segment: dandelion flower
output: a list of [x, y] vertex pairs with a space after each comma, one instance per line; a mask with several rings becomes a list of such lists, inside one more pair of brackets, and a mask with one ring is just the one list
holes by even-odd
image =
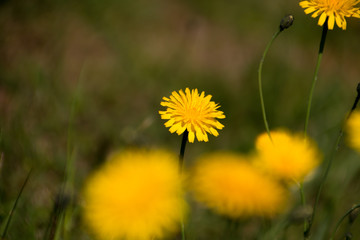
[[165, 151], [157, 150], [148, 151], [144, 150], [135, 151], [129, 151], [119, 152], [112, 155], [106, 165], [101, 168], [92, 176], [88, 180], [84, 189], [84, 219], [88, 226], [99, 239], [123, 239], [140, 240], [157, 239], [165, 237], [168, 233], [172, 233], [178, 230], [178, 226], [183, 216], [186, 206], [181, 187], [182, 181], [178, 171], [177, 157], [170, 154]]
[[256, 147], [258, 154], [258, 166], [266, 170], [270, 173], [286, 181], [294, 181], [298, 183], [302, 182], [305, 176], [310, 173], [313, 169], [317, 167], [320, 162], [320, 155], [316, 146], [310, 139], [298, 135], [294, 135], [284, 131], [272, 131], [271, 134], [272, 141], [266, 133], [261, 134], [256, 141]]
[[198, 160], [191, 177], [190, 186], [196, 199], [218, 213], [233, 218], [237, 218], [253, 216], [261, 216], [270, 217], [284, 210], [287, 200], [287, 194], [284, 188], [277, 182], [273, 179], [265, 175], [249, 163], [245, 157], [230, 153], [215, 153], [203, 157]]
[[357, 6], [360, 1], [358, 0], [306, 0], [299, 3], [299, 5], [306, 10], [304, 10], [306, 14], [313, 13], [311, 17], [315, 18], [319, 16], [318, 25], [322, 26], [328, 18], [328, 29], [333, 29], [335, 23], [339, 28], [346, 29], [347, 23], [345, 17], [353, 17], [360, 18], [360, 12]]
[[360, 111], [354, 111], [351, 116], [348, 120], [346, 124], [346, 131], [348, 135], [348, 142], [350, 146], [360, 152]]
[[223, 119], [225, 116], [222, 111], [217, 110], [220, 106], [211, 100], [212, 96], [210, 95], [205, 96], [203, 91], [199, 96], [198, 90], [194, 89], [190, 91], [189, 88], [185, 88], [185, 94], [181, 89], [179, 92], [173, 91], [170, 98], [164, 97], [161, 103], [162, 106], [167, 107], [166, 111], [158, 111], [162, 119], [168, 120], [165, 124], [166, 127], [170, 127], [169, 131], [172, 133], [176, 132], [180, 136], [186, 129], [188, 132], [188, 138], [189, 142], [194, 142], [195, 134], [198, 141], [208, 141], [208, 137], [207, 132], [217, 137], [219, 132], [215, 129], [222, 129], [224, 126], [215, 119]]

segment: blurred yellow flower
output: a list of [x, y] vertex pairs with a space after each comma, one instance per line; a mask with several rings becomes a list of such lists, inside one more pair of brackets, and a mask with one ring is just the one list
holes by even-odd
[[323, 25], [328, 17], [328, 29], [333, 29], [335, 22], [338, 27], [345, 30], [347, 25], [345, 17], [353, 17], [360, 18], [360, 12], [357, 6], [360, 1], [358, 0], [306, 0], [299, 3], [299, 5], [306, 10], [304, 10], [306, 14], [313, 13], [311, 17], [315, 18], [319, 16], [318, 25], [323, 26]]
[[346, 126], [346, 131], [348, 135], [348, 142], [351, 147], [360, 152], [360, 112], [358, 109], [356, 112], [355, 110], [347, 121]]
[[88, 226], [99, 239], [127, 239], [138, 240], [157, 239], [166, 237], [168, 233], [172, 233], [177, 231], [186, 208], [186, 204], [183, 198], [182, 180], [178, 172], [178, 166], [177, 157], [164, 151], [159, 150], [145, 151], [147, 150], [129, 151], [119, 152], [111, 155], [106, 165], [100, 169], [87, 180], [84, 190], [84, 219]]
[[214, 153], [200, 158], [195, 166], [190, 179], [190, 187], [196, 200], [197, 200], [221, 215], [225, 215], [232, 218], [237, 218], [253, 216], [261, 216], [270, 217], [286, 209], [287, 195], [286, 190], [277, 182], [273, 179], [265, 175], [252, 166], [250, 162], [243, 156], [231, 153]]
[[294, 135], [284, 131], [272, 131], [271, 134], [272, 142], [266, 132], [258, 136], [256, 142], [256, 147], [258, 155], [257, 164], [259, 166], [275, 176], [286, 181], [294, 181], [297, 183], [301, 183], [306, 175], [319, 165], [321, 159], [320, 154], [315, 144], [309, 139], [298, 135]]
[[167, 107], [166, 111], [158, 111], [162, 119], [166, 119], [168, 120], [165, 124], [166, 127], [170, 127], [169, 131], [172, 133], [176, 132], [180, 136], [186, 129], [189, 133], [188, 138], [189, 142], [194, 142], [195, 134], [198, 141], [208, 141], [208, 133], [218, 137], [218, 133], [216, 129], [222, 129], [224, 126], [215, 119], [223, 119], [225, 116], [222, 111], [217, 110], [220, 106], [211, 101], [212, 96], [210, 95], [205, 96], [204, 91], [199, 96], [198, 90], [194, 89], [190, 92], [189, 88], [185, 88], [185, 94], [181, 89], [179, 92], [173, 91], [170, 98], [164, 97], [161, 103], [162, 106]]

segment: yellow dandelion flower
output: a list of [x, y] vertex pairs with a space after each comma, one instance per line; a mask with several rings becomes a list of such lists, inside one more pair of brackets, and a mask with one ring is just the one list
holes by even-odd
[[240, 155], [229, 153], [215, 153], [203, 157], [198, 160], [191, 175], [190, 186], [193, 192], [195, 199], [204, 204], [219, 214], [234, 218], [254, 216], [261, 216], [270, 217], [284, 210], [287, 200], [287, 194], [285, 189], [277, 182], [273, 179], [265, 175], [249, 163], [248, 159]]
[[344, 30], [346, 29], [347, 23], [345, 17], [353, 17], [360, 18], [360, 12], [357, 6], [360, 0], [306, 0], [299, 3], [299, 5], [306, 10], [304, 10], [306, 14], [313, 13], [311, 17], [315, 18], [319, 16], [318, 25], [322, 26], [328, 18], [328, 29], [333, 30], [335, 22], [336, 25]]
[[189, 133], [188, 138], [189, 142], [194, 142], [195, 134], [198, 141], [208, 141], [208, 137], [207, 132], [217, 137], [219, 132], [215, 129], [222, 129], [224, 126], [215, 119], [223, 119], [225, 116], [222, 111], [217, 110], [220, 106], [211, 100], [212, 96], [210, 95], [205, 96], [203, 91], [199, 96], [198, 90], [194, 89], [190, 91], [189, 88], [185, 88], [185, 94], [181, 89], [179, 92], [173, 91], [170, 98], [164, 97], [161, 103], [162, 106], [167, 107], [166, 111], [158, 111], [162, 119], [168, 120], [165, 124], [166, 127], [170, 127], [169, 131], [172, 133], [176, 132], [180, 136], [186, 129]]
[[310, 139], [297, 135], [292, 135], [285, 131], [272, 131], [271, 134], [272, 142], [266, 133], [261, 134], [256, 141], [256, 147], [258, 154], [258, 158], [257, 165], [266, 170], [270, 173], [286, 181], [294, 181], [298, 183], [302, 182], [305, 176], [310, 173], [313, 169], [317, 167], [320, 162], [320, 154], [315, 144]]
[[119, 152], [112, 155], [106, 165], [101, 168], [92, 176], [87, 180], [84, 190], [84, 219], [88, 226], [99, 239], [127, 239], [138, 240], [157, 239], [165, 237], [169, 233], [177, 231], [187, 205], [183, 198], [182, 181], [178, 171], [177, 157], [164, 151], [158, 150], [147, 151], [143, 150], [133, 151], [129, 151]]
[[345, 128], [348, 135], [348, 142], [351, 147], [360, 152], [360, 111], [357, 111], [353, 112], [349, 119], [348, 119], [346, 124], [346, 128]]

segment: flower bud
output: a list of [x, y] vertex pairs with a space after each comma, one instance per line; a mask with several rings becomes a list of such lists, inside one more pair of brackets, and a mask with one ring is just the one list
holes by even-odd
[[289, 14], [284, 17], [282, 19], [280, 23], [280, 31], [284, 31], [283, 30], [288, 28], [292, 25], [294, 20], [294, 16], [290, 14]]
[[349, 215], [349, 223], [352, 224], [356, 219], [360, 213], [360, 208], [354, 208], [353, 206], [353, 209]]

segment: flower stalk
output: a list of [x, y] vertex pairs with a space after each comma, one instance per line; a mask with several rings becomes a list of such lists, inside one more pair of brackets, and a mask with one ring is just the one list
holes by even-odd
[[[186, 129], [183, 134], [180, 151], [179, 158], [179, 170], [180, 174], [182, 173], [184, 161], [184, 156], [185, 152], [186, 144], [188, 140], [188, 133], [189, 133]], [[180, 225], [181, 229], [181, 238], [182, 240], [186, 240], [185, 227], [184, 221], [182, 219]]]
[[272, 38], [268, 44], [267, 45], [263, 53], [258, 69], [258, 79], [259, 91], [261, 107], [263, 119], [266, 131], [270, 139], [272, 139], [271, 136], [269, 126], [267, 119], [266, 113], [264, 100], [262, 86], [262, 73], [263, 63], [268, 51], [273, 43], [274, 41], [281, 32], [280, 28], [272, 37]]
[[[341, 139], [343, 135], [343, 127], [342, 127], [335, 142], [332, 152], [328, 158], [327, 164], [322, 176], [319, 188], [316, 194], [316, 199], [313, 206], [313, 211], [308, 223], [308, 227], [304, 232], [304, 237], [307, 238], [310, 236], [310, 233], [315, 216], [316, 211], [322, 189], [327, 178], [329, 172], [336, 152], [339, 148], [339, 146]], [[357, 86], [357, 95], [355, 99], [354, 103], [351, 109], [351, 110], [347, 116], [346, 120], [349, 119], [354, 110], [355, 110], [360, 99], [360, 82]]]
[[186, 129], [183, 134], [181, 145], [179, 157], [179, 170], [181, 174], [183, 166], [185, 150], [187, 141], [188, 141], [188, 133], [189, 133]]
[[311, 108], [313, 96], [314, 91], [316, 83], [318, 78], [318, 74], [322, 58], [325, 44], [325, 42], [328, 30], [328, 26], [326, 22], [328, 21], [327, 19], [324, 25], [323, 24], [323, 29], [321, 37], [319, 49], [316, 66], [314, 74], [313, 81], [311, 87], [310, 94], [308, 100], [307, 110], [306, 115], [304, 129], [304, 135], [306, 138], [307, 134], [308, 126], [310, 115]]
[[[301, 203], [303, 208], [307, 207], [306, 206], [306, 201], [304, 191], [303, 183], [298, 183], [300, 195]], [[307, 222], [306, 218], [304, 218], [304, 233], [307, 230], [308, 226], [308, 220]]]
[[271, 135], [268, 122], [267, 119], [264, 100], [263, 94], [262, 83], [262, 70], [264, 61], [267, 54], [270, 48], [275, 40], [282, 31], [288, 28], [293, 24], [294, 18], [292, 15], [286, 15], [281, 21], [279, 27], [277, 31], [272, 37], [270, 41], [266, 46], [259, 64], [258, 71], [258, 80], [259, 90], [260, 100], [262, 112], [263, 119], [266, 131], [270, 139], [271, 139]]

